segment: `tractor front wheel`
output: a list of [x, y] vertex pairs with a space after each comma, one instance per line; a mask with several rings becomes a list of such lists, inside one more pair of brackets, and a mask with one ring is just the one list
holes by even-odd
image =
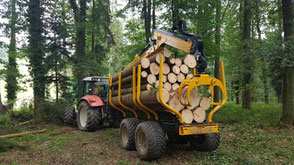
[[217, 149], [220, 143], [220, 134], [218, 133], [213, 133], [209, 134], [195, 135], [189, 142], [191, 147], [199, 151], [208, 152], [213, 151]]
[[79, 129], [83, 131], [94, 131], [102, 127], [103, 126], [103, 122], [101, 113], [101, 109], [99, 108], [89, 106], [89, 104], [85, 101], [83, 101], [79, 104], [78, 109], [77, 121]]

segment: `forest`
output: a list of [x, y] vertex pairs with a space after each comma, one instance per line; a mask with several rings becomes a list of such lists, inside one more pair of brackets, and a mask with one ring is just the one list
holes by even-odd
[[[270, 164], [292, 164], [294, 159], [294, 29], [294, 4], [293, 0], [126, 0], [1, 0], [0, 5], [0, 145], [0, 161], [9, 164], [14, 163], [53, 164], [85, 164], [99, 162], [103, 159], [104, 164], [180, 164], [183, 160], [188, 164]], [[220, 129], [223, 135], [219, 150], [209, 153], [199, 153], [180, 146], [171, 146], [162, 158], [153, 162], [138, 161], [135, 153], [127, 153], [120, 148], [114, 156], [104, 152], [102, 145], [97, 148], [92, 146], [105, 142], [104, 146], [110, 151], [119, 145], [118, 130], [111, 128], [90, 133], [82, 132], [63, 126], [63, 113], [65, 106], [77, 104], [78, 93], [82, 91], [82, 81], [84, 77], [95, 76], [108, 77], [117, 73], [134, 59], [148, 43], [155, 28], [171, 32], [172, 27], [181, 20], [186, 20], [188, 32], [202, 36], [207, 63], [206, 72], [213, 77], [220, 79], [220, 60], [224, 63], [228, 100], [224, 107], [216, 113], [215, 121], [221, 124]], [[2, 135], [44, 129], [46, 133], [40, 134], [30, 133], [20, 137], [5, 139]], [[172, 56], [184, 57], [182, 52], [171, 49]], [[81, 147], [86, 155], [80, 155], [71, 151]], [[220, 90], [215, 90], [215, 101], [219, 101], [221, 97]], [[69, 158], [63, 157], [71, 147]], [[239, 151], [234, 151], [234, 147], [239, 147]], [[56, 163], [52, 160], [57, 155]], [[91, 152], [100, 150], [95, 154]]]

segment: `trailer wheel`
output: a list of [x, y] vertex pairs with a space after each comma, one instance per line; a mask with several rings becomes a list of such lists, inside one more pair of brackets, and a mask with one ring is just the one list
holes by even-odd
[[65, 109], [64, 114], [64, 125], [72, 126], [76, 125], [75, 121], [76, 115], [74, 107], [70, 106], [71, 107], [67, 106]]
[[79, 104], [78, 109], [77, 121], [79, 129], [83, 131], [94, 131], [102, 127], [103, 125], [103, 123], [101, 113], [101, 109], [99, 108], [90, 107], [88, 103], [85, 101], [83, 101]]
[[218, 133], [213, 133], [211, 134], [206, 134], [193, 136], [195, 137], [190, 140], [190, 146], [195, 149], [199, 151], [209, 152], [212, 151], [216, 150], [218, 148], [220, 141], [220, 134]]
[[138, 119], [134, 118], [127, 118], [123, 120], [120, 125], [120, 138], [121, 146], [125, 149], [130, 150], [135, 149], [135, 132], [137, 125], [141, 122]]
[[147, 122], [143, 122], [138, 125], [136, 131], [135, 137], [136, 145], [137, 153], [138, 151], [140, 158], [146, 160], [150, 160], [157, 159], [162, 156], [162, 155], [165, 151], [166, 147], [166, 139], [164, 130], [162, 128], [158, 122], [148, 121]]

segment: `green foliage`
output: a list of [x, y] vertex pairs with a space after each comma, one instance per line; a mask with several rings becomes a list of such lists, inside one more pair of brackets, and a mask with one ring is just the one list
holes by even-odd
[[5, 152], [17, 146], [19, 145], [15, 142], [15, 141], [3, 138], [0, 138], [0, 153]]
[[54, 102], [42, 102], [44, 103], [40, 103], [40, 108], [39, 113], [40, 113], [38, 117], [36, 119], [35, 117], [36, 121], [37, 122], [50, 124], [54, 124], [63, 125], [63, 118], [64, 114], [65, 104], [58, 103]]
[[3, 126], [11, 126], [13, 123], [12, 122], [9, 114], [3, 114], [5, 115], [0, 115], [0, 125]]
[[251, 110], [243, 110], [240, 105], [230, 103], [226, 103], [213, 117], [214, 122], [219, 123], [221, 123], [231, 125], [249, 125], [255, 127], [262, 127], [260, 128], [267, 127], [271, 127], [276, 126], [279, 124], [279, 120], [282, 112], [282, 105], [280, 104], [274, 104], [266, 105], [262, 103], [254, 103]]

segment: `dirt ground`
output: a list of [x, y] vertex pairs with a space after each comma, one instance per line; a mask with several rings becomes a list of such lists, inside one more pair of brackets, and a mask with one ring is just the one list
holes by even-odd
[[[194, 151], [187, 145], [180, 145], [168, 144], [166, 152], [160, 159], [153, 161], [141, 161], [136, 152], [137, 151], [127, 151], [121, 148], [119, 141], [119, 129], [107, 128], [92, 132], [81, 132], [75, 128], [67, 127], [57, 127], [53, 128], [49, 128], [46, 134], [29, 135], [13, 139], [21, 144], [5, 153], [0, 153], [0, 164], [91, 164], [102, 165], [121, 164], [125, 165], [130, 164], [169, 164], [173, 165], [182, 164], [273, 164], [294, 164], [294, 154], [293, 129], [274, 129], [270, 128], [264, 129], [254, 129], [249, 132], [237, 132], [235, 127], [225, 127], [221, 128], [222, 133], [221, 135], [222, 141], [219, 149], [213, 152], [206, 153]], [[289, 136], [289, 131], [292, 132]], [[272, 135], [270, 138], [268, 135]]]

